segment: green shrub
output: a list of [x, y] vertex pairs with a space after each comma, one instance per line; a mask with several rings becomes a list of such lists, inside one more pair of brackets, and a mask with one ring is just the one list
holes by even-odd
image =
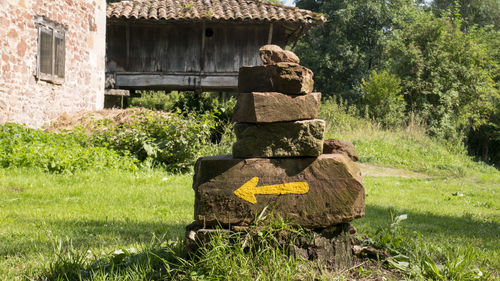
[[175, 108], [174, 104], [179, 95], [176, 91], [168, 94], [163, 91], [142, 91], [140, 97], [130, 99], [130, 105], [134, 107], [140, 107], [147, 108], [153, 110], [159, 110], [170, 111]]
[[169, 93], [165, 93], [164, 91], [141, 91], [141, 97], [132, 98], [130, 104], [134, 107], [141, 107], [153, 110], [160, 110], [174, 112], [179, 110], [185, 114], [193, 113], [202, 114], [208, 112], [212, 113], [220, 120], [226, 123], [231, 121], [232, 115], [232, 110], [236, 103], [236, 99], [231, 96], [224, 98], [217, 97], [214, 93], [205, 93], [181, 92], [173, 91]]
[[233, 109], [236, 103], [236, 99], [231, 94], [225, 93], [218, 97], [215, 93], [208, 93], [180, 92], [174, 91], [167, 93], [160, 91], [142, 91], [140, 97], [131, 99], [131, 105], [134, 107], [142, 107], [154, 110], [159, 110], [171, 112], [180, 112], [185, 116], [190, 114], [203, 115], [212, 115], [216, 120], [210, 134], [210, 140], [214, 143], [219, 143], [225, 132], [225, 128], [231, 122], [232, 118]]
[[181, 111], [185, 115], [192, 113], [213, 115], [216, 121], [214, 126], [211, 131], [210, 140], [214, 143], [219, 143], [221, 140], [226, 126], [231, 123], [232, 119], [233, 109], [236, 103], [236, 99], [232, 97], [227, 99], [215, 97], [213, 93], [203, 93], [199, 94], [189, 93], [181, 93], [174, 104], [174, 108]]
[[368, 81], [362, 79], [362, 83], [361, 87], [364, 95], [363, 98], [364, 103], [368, 106], [370, 116], [379, 122], [386, 126], [390, 126], [399, 125], [403, 122], [404, 118], [405, 102], [401, 93], [401, 80], [396, 76], [386, 71], [378, 72], [374, 70], [371, 73]]
[[88, 146], [86, 136], [80, 133], [74, 132], [69, 132], [65, 134], [57, 134], [35, 129], [27, 128], [21, 125], [8, 123], [0, 126], [0, 166], [5, 168], [8, 167], [31, 167], [38, 168], [46, 172], [73, 172], [79, 170], [110, 168], [133, 170], [137, 169], [135, 161], [128, 157], [121, 156], [116, 152], [107, 148], [102, 147]]
[[220, 135], [217, 141], [213, 143], [213, 141], [208, 143], [203, 147], [201, 151], [201, 155], [206, 155], [204, 156], [213, 155], [228, 154], [232, 154], [232, 146], [235, 141], [236, 143], [236, 138], [233, 131], [233, 123], [221, 124], [219, 121], [217, 131]]
[[190, 169], [202, 149], [208, 142], [211, 130], [215, 125], [215, 117], [210, 114], [199, 115], [195, 114], [182, 115], [180, 112], [172, 113], [140, 109], [134, 110], [132, 108], [133, 113], [126, 122], [119, 123], [104, 119], [96, 122], [95, 126], [87, 129], [89, 136], [90, 144], [98, 146], [103, 146], [117, 151], [123, 155], [130, 155], [138, 160], [155, 165], [164, 166], [168, 171], [177, 172], [184, 172]]

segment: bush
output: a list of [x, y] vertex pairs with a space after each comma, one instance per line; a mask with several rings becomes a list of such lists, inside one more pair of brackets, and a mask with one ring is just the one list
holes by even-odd
[[233, 109], [236, 103], [236, 99], [230, 94], [225, 93], [221, 96], [217, 97], [214, 93], [206, 93], [180, 92], [174, 91], [167, 93], [160, 91], [143, 91], [140, 97], [131, 99], [131, 105], [135, 107], [142, 107], [154, 110], [159, 110], [171, 112], [180, 112], [185, 116], [190, 114], [203, 115], [211, 115], [216, 119], [215, 126], [211, 129], [210, 136], [211, 141], [219, 144], [225, 132], [225, 128], [231, 122], [232, 118]]
[[232, 110], [236, 103], [236, 99], [230, 95], [228, 98], [219, 98], [214, 95], [214, 93], [202, 93], [198, 94], [191, 92], [181, 92], [173, 91], [169, 93], [165, 93], [164, 91], [141, 91], [141, 97], [132, 98], [130, 104], [134, 107], [141, 107], [153, 110], [160, 110], [172, 112], [180, 110], [185, 114], [192, 113], [203, 114], [207, 112], [213, 113], [220, 120], [226, 123], [231, 121], [232, 115]]
[[362, 83], [361, 87], [364, 95], [363, 98], [364, 103], [368, 106], [370, 116], [379, 122], [386, 126], [401, 125], [404, 119], [405, 102], [402, 95], [400, 95], [401, 89], [401, 80], [396, 76], [386, 71], [378, 72], [374, 70], [371, 73], [368, 81], [362, 79]]
[[121, 156], [116, 152], [107, 148], [91, 146], [87, 145], [88, 139], [85, 135], [77, 132], [69, 132], [65, 134], [57, 134], [35, 129], [27, 128], [21, 125], [8, 123], [0, 126], [0, 166], [4, 168], [11, 167], [31, 167], [40, 169], [46, 172], [55, 172], [59, 173], [72, 172], [79, 170], [110, 168], [115, 168], [129, 170], [137, 170], [136, 161], [128, 157]]
[[129, 109], [131, 113], [126, 122], [116, 122], [106, 119], [96, 121], [95, 126], [86, 128], [91, 145], [102, 146], [115, 150], [123, 155], [130, 155], [138, 160], [148, 163], [165, 167], [170, 172], [184, 172], [189, 170], [198, 156], [200, 151], [208, 142], [211, 130], [215, 127], [215, 117], [210, 114], [199, 115], [192, 113], [184, 116], [180, 112], [172, 113], [139, 109]]
[[219, 121], [218, 124], [217, 132], [220, 133], [219, 139], [215, 142], [211, 142], [206, 144], [201, 151], [201, 155], [215, 155], [228, 154], [232, 154], [232, 146], [235, 141], [236, 143], [236, 138], [233, 131], [233, 123], [221, 124]]
[[133, 98], [130, 99], [130, 105], [134, 107], [140, 107], [147, 108], [153, 110], [159, 110], [170, 111], [175, 108], [174, 105], [175, 101], [178, 96], [178, 92], [174, 92], [167, 94], [163, 91], [141, 91], [141, 97]]

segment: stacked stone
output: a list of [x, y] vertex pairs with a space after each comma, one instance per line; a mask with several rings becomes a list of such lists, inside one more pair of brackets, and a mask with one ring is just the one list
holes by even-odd
[[312, 92], [314, 83], [312, 70], [300, 65], [298, 57], [291, 52], [282, 50], [278, 45], [266, 45], [259, 50], [264, 66], [240, 67], [238, 101], [233, 113], [234, 129], [238, 141], [233, 146], [233, 156], [237, 158], [264, 157], [318, 157], [322, 152], [325, 121], [316, 118], [319, 113], [321, 94]]
[[[195, 192], [195, 223], [188, 229], [187, 240], [194, 241], [194, 235], [215, 227], [226, 227], [239, 228], [251, 225], [263, 210], [267, 207], [276, 215], [317, 233], [336, 233], [346, 254], [348, 241], [344, 239], [348, 233], [348, 222], [364, 215], [364, 191], [359, 168], [349, 155], [330, 149], [331, 154], [323, 154], [323, 136], [326, 123], [318, 118], [321, 94], [313, 92], [313, 72], [299, 63], [299, 59], [292, 53], [273, 45], [266, 45], [260, 49], [263, 66], [240, 67], [238, 100], [233, 114], [234, 128], [237, 140], [233, 145], [233, 154], [199, 158], [196, 164], [193, 185]], [[328, 234], [326, 240], [335, 239]], [[331, 230], [341, 229], [340, 233]], [[332, 245], [338, 242], [327, 242]]]

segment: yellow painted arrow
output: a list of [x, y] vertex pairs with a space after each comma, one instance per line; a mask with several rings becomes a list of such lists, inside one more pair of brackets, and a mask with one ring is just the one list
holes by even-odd
[[254, 194], [265, 195], [270, 195], [293, 194], [304, 194], [309, 191], [309, 187], [307, 182], [296, 182], [280, 184], [263, 186], [257, 188], [257, 186], [259, 179], [258, 177], [254, 177], [241, 186], [241, 187], [234, 191], [234, 194], [244, 200], [254, 204], [258, 202], [257, 201]]

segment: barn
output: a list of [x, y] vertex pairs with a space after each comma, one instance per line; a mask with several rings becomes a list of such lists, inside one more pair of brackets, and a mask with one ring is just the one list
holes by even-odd
[[313, 27], [323, 23], [325, 19], [322, 15], [309, 11], [265, 1], [253, 0], [138, 0], [113, 3], [107, 5], [106, 74], [109, 88], [134, 90], [139, 89], [211, 91], [236, 91], [239, 66], [260, 64], [258, 50], [260, 46], [272, 43], [282, 47], [293, 44], [306, 32]]

